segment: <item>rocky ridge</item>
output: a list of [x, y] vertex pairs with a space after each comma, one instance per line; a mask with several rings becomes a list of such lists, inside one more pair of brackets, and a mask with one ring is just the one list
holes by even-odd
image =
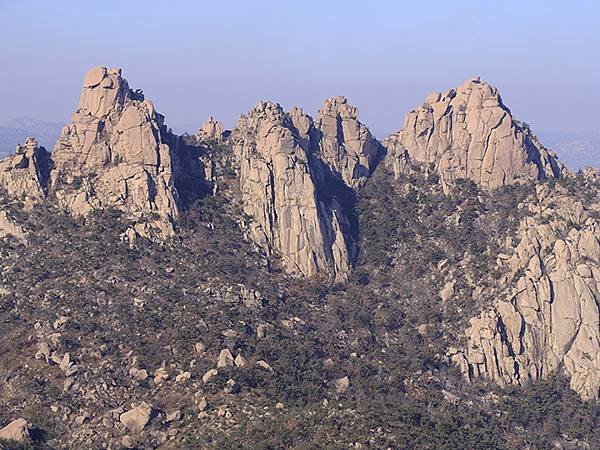
[[562, 189], [539, 185], [536, 191], [536, 200], [519, 206], [530, 210], [531, 215], [521, 223], [516, 244], [510, 254], [498, 255], [498, 267], [507, 273], [499, 282], [504, 292], [493, 306], [470, 320], [466, 335], [466, 347], [460, 350], [454, 348], [448, 353], [470, 380], [481, 377], [491, 380], [501, 386], [513, 384], [521, 385], [545, 379], [559, 369], [569, 378], [571, 387], [585, 399], [597, 399], [600, 393], [600, 249], [600, 205], [597, 198], [592, 204], [585, 206]]

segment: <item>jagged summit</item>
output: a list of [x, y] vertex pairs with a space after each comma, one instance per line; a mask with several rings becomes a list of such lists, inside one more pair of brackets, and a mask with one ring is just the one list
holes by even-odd
[[79, 106], [62, 132], [51, 155], [28, 142], [23, 152], [1, 162], [0, 184], [9, 194], [35, 201], [48, 197], [53, 203], [75, 216], [83, 216], [97, 209], [117, 208], [136, 224], [127, 234], [130, 239], [140, 235], [162, 240], [174, 235], [174, 224], [187, 204], [215, 189], [218, 184], [216, 166], [221, 165], [209, 149], [216, 142], [228, 153], [225, 157], [234, 168], [239, 183], [242, 208], [251, 219], [247, 233], [270, 261], [277, 254], [288, 272], [308, 276], [325, 272], [341, 281], [348, 276], [357, 255], [357, 226], [353, 208], [357, 190], [362, 188], [384, 157], [398, 176], [411, 160], [428, 164], [438, 173], [444, 188], [456, 178], [469, 178], [488, 189], [512, 183], [560, 176], [566, 170], [553, 154], [544, 149], [526, 125], [514, 120], [495, 88], [477, 78], [470, 79], [456, 89], [429, 95], [423, 105], [408, 114], [404, 127], [381, 144], [360, 121], [358, 111], [343, 95], [326, 99], [314, 119], [297, 106], [287, 112], [277, 103], [262, 100], [248, 113], [242, 116], [233, 132], [225, 132], [222, 124], [212, 117], [197, 131], [193, 139], [180, 139], [169, 131], [151, 101], [145, 99], [141, 91], [131, 89], [120, 68], [95, 67], [85, 74]]
[[37, 201], [43, 200], [47, 193], [47, 188], [50, 166], [50, 155], [43, 147], [39, 147], [36, 139], [32, 138], [28, 138], [24, 144], [16, 147], [15, 154], [11, 155], [0, 161], [0, 187], [3, 188], [7, 195], [16, 199], [23, 200], [29, 205]]
[[476, 77], [468, 80], [457, 88], [441, 93], [433, 93], [428, 96], [424, 104], [408, 114], [402, 129], [385, 139], [384, 144], [388, 150], [388, 162], [396, 173], [400, 173], [407, 159], [433, 165], [444, 185], [458, 178], [468, 178], [486, 188], [494, 188], [516, 182], [557, 178], [566, 170], [554, 154], [544, 148], [526, 125], [514, 119], [509, 109], [504, 105], [496, 88]]
[[358, 120], [358, 109], [348, 103], [347, 99], [341, 95], [325, 100], [317, 115], [316, 126], [320, 132], [319, 153], [323, 159], [334, 171], [339, 173], [344, 182], [349, 186], [356, 188], [362, 185], [370, 175], [383, 154], [383, 150], [380, 143], [374, 138], [367, 127]]
[[136, 230], [141, 234], [150, 235], [152, 229], [158, 230], [161, 236], [172, 235], [172, 221], [179, 215], [179, 210], [172, 172], [173, 154], [176, 149], [174, 136], [170, 135], [163, 124], [164, 118], [156, 112], [152, 103], [144, 98], [140, 91], [133, 91], [121, 74], [121, 69], [108, 69], [97, 66], [86, 73], [78, 111], [73, 114], [71, 123], [64, 128], [53, 152], [54, 168], [51, 174], [50, 190], [59, 205], [75, 215], [84, 215], [98, 208], [114, 207], [123, 211], [132, 218], [141, 219], [154, 212], [159, 219], [147, 221]]

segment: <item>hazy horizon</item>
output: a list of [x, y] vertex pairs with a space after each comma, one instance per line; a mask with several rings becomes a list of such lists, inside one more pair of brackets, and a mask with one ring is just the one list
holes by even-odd
[[313, 116], [324, 99], [341, 94], [359, 108], [361, 119], [379, 136], [401, 127], [406, 113], [423, 102], [428, 93], [453, 88], [472, 76], [479, 76], [498, 88], [515, 117], [530, 124], [535, 132], [552, 131], [570, 133], [597, 132], [600, 121], [598, 85], [600, 78], [600, 64], [594, 55], [600, 43], [600, 34], [594, 29], [600, 18], [600, 6], [590, 1], [575, 1], [567, 5], [557, 1], [508, 2], [438, 2], [436, 7], [382, 2], [367, 7], [362, 2], [305, 2], [296, 5], [267, 1], [251, 4], [227, 1], [207, 5], [184, 1], [158, 7], [144, 2], [104, 2], [102, 8], [70, 1], [55, 4], [29, 1], [13, 2], [0, 0], [0, 45], [4, 59], [0, 75], [0, 95], [3, 100], [0, 124], [17, 117], [31, 117], [46, 121], [67, 123], [77, 104], [85, 71], [96, 65], [121, 67], [132, 88], [141, 88], [173, 128], [195, 123], [197, 127], [211, 114], [229, 128], [261, 99], [279, 102], [287, 109], [299, 105]]

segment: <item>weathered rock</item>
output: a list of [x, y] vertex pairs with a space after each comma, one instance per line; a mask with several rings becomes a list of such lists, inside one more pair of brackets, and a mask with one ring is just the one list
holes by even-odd
[[22, 200], [28, 205], [42, 200], [46, 197], [49, 173], [51, 167], [50, 154], [42, 147], [38, 147], [37, 141], [33, 138], [28, 138], [23, 145], [17, 146], [15, 154], [10, 155], [4, 159], [0, 161], [0, 188], [11, 198]]
[[229, 394], [236, 394], [240, 392], [240, 386], [235, 380], [231, 379], [226, 382], [226, 384], [224, 388], [224, 393]]
[[144, 402], [143, 401], [140, 405], [125, 412], [120, 415], [120, 422], [124, 425], [131, 431], [134, 433], [138, 433], [142, 431], [149, 421], [151, 416], [152, 410], [152, 406]]
[[22, 418], [18, 418], [10, 423], [0, 430], [0, 439], [5, 440], [11, 440], [20, 443], [25, 443], [29, 438], [29, 425], [26, 419]]
[[311, 127], [312, 119], [295, 109], [294, 118], [284, 112], [280, 105], [262, 101], [246, 116], [242, 116], [234, 133], [234, 150], [240, 166], [240, 186], [245, 213], [253, 219], [249, 225], [251, 238], [271, 261], [274, 253], [280, 254], [285, 269], [293, 274], [309, 276], [319, 273], [331, 274], [337, 279], [345, 279], [349, 273], [356, 251], [352, 242], [349, 223], [339, 203], [334, 199], [326, 201], [319, 198], [314, 173], [309, 160], [309, 136], [302, 134], [304, 130], [299, 131], [295, 124], [303, 121], [306, 127]]
[[220, 353], [217, 363], [217, 368], [220, 368], [233, 367], [234, 363], [234, 359], [229, 349], [223, 349]]
[[258, 360], [255, 365], [263, 369], [273, 372], [273, 368], [267, 362], [263, 360]]
[[318, 113], [315, 125], [319, 132], [318, 154], [332, 172], [338, 174], [347, 185], [354, 188], [361, 186], [371, 174], [379, 160], [383, 155], [383, 147], [371, 134], [367, 127], [358, 120], [358, 111], [356, 107], [349, 105], [345, 97], [337, 96], [325, 101]]
[[189, 382], [191, 378], [191, 373], [188, 371], [186, 371], [179, 374], [175, 377], [175, 381], [176, 383], [185, 384]]
[[350, 385], [350, 383], [349, 378], [346, 376], [335, 380], [334, 386], [335, 385], [336, 392], [339, 394], [344, 393], [346, 392]]
[[386, 139], [384, 143], [388, 151], [387, 161], [397, 175], [403, 172], [406, 161], [413, 160], [432, 166], [439, 176], [444, 187], [458, 178], [470, 179], [485, 188], [495, 188], [515, 182], [546, 179], [559, 177], [566, 170], [553, 153], [545, 149], [525, 124], [514, 120], [509, 109], [503, 104], [497, 89], [474, 77], [459, 87], [441, 94], [436, 92], [428, 96], [424, 104], [407, 115], [403, 128]]
[[213, 380], [217, 375], [218, 377], [218, 370], [216, 369], [210, 369], [203, 375], [202, 379], [204, 384], [206, 384]]
[[197, 342], [194, 346], [196, 353], [204, 353], [204, 352], [206, 348], [205, 344], [202, 342]]
[[238, 354], [235, 359], [234, 362], [237, 367], [242, 368], [246, 366], [247, 364], [247, 360], [242, 356], [244, 355]]
[[153, 380], [156, 385], [160, 384], [164, 381], [169, 379], [169, 374], [167, 370], [164, 366], [162, 366], [155, 371]]
[[163, 117], [155, 111], [152, 103], [144, 99], [141, 93], [130, 89], [126, 80], [121, 77], [121, 70], [100, 67], [90, 70], [86, 75], [78, 111], [73, 114], [71, 123], [64, 128], [52, 154], [54, 168], [51, 173], [50, 189], [59, 205], [76, 216], [85, 215], [94, 210], [110, 207], [120, 209], [129, 217], [141, 221], [134, 229], [141, 235], [152, 235], [157, 231], [161, 237], [170, 236], [173, 231], [171, 223], [179, 214], [176, 191], [172, 174], [172, 162], [176, 144], [176, 138], [169, 134], [163, 123]]
[[515, 280], [492, 308], [471, 319], [469, 327], [466, 331], [467, 345], [463, 350], [451, 349], [448, 356], [458, 364], [465, 375], [471, 378], [484, 377], [501, 385], [524, 384], [547, 377], [560, 368], [570, 380], [571, 387], [587, 400], [597, 398], [600, 391], [600, 314], [598, 304], [600, 300], [600, 223], [579, 203], [567, 196], [549, 195], [547, 186], [537, 186], [538, 204], [529, 205], [535, 211], [535, 215], [524, 220], [519, 231], [520, 240], [511, 257], [497, 259], [508, 271], [508, 279]]
[[218, 141], [222, 138], [224, 130], [223, 124], [221, 122], [217, 121], [211, 116], [209, 118], [196, 133], [197, 138], [202, 141]]
[[205, 411], [208, 407], [208, 402], [206, 398], [207, 397], [202, 397], [198, 404], [198, 408], [200, 412]]
[[130, 369], [129, 373], [132, 378], [137, 381], [142, 382], [146, 380], [148, 378], [148, 374], [146, 370], [133, 367], [133, 368]]

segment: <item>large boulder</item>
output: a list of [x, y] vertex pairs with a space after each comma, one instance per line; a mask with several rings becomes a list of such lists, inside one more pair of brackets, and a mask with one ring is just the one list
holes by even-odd
[[120, 415], [120, 422], [128, 428], [131, 432], [136, 433], [141, 432], [150, 420], [152, 411], [152, 406], [144, 402], [143, 401], [140, 405], [125, 412]]
[[490, 189], [520, 181], [528, 181], [559, 177], [566, 170], [553, 153], [546, 150], [532, 133], [527, 125], [513, 119], [511, 112], [503, 103], [496, 88], [476, 78], [467, 81], [459, 87], [443, 93], [434, 93], [428, 96], [424, 104], [408, 114], [402, 129], [383, 140], [388, 152], [387, 161], [397, 175], [402, 173], [408, 160], [416, 161], [433, 167], [445, 187], [455, 179], [463, 178], [472, 180], [482, 187]]
[[0, 440], [4, 440], [13, 441], [20, 443], [25, 443], [29, 438], [29, 424], [26, 419], [22, 418], [18, 418], [10, 423], [0, 430]]

